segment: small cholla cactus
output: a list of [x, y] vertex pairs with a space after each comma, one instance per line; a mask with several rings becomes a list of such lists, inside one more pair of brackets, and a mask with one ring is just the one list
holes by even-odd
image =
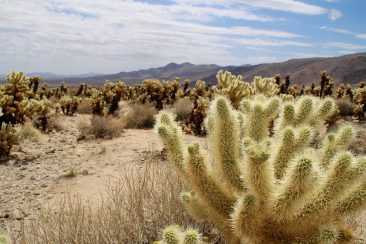
[[175, 225], [171, 225], [173, 226], [166, 227], [163, 231], [162, 236], [162, 240], [160, 241], [154, 242], [154, 244], [199, 244], [203, 243], [201, 235], [198, 231], [194, 229], [190, 229], [182, 230], [179, 226]]
[[277, 97], [267, 98], [261, 95], [242, 100], [240, 111], [235, 110], [225, 97], [217, 97], [211, 104], [206, 123], [211, 156], [196, 142], [187, 147], [183, 146], [182, 131], [176, 122], [173, 114], [163, 111], [158, 114], [155, 129], [167, 149], [169, 162], [181, 174], [191, 191], [182, 193], [181, 198], [190, 214], [198, 220], [207, 221], [216, 225], [229, 243], [310, 243], [319, 243], [350, 242], [353, 236], [346, 228], [344, 218], [348, 215], [365, 208], [366, 204], [366, 156], [353, 156], [347, 148], [356, 134], [352, 126], [343, 126], [335, 133], [326, 133], [324, 129], [324, 121], [334, 110], [335, 104], [332, 98], [322, 99], [310, 96], [303, 96], [296, 100], [283, 102]]
[[19, 140], [15, 130], [11, 124], [7, 124], [3, 122], [1, 125], [0, 132], [0, 156], [8, 156], [10, 153], [11, 148], [19, 143]]
[[60, 101], [61, 107], [62, 112], [66, 115], [71, 116], [77, 111], [78, 104], [80, 103], [80, 98], [79, 98], [75, 96], [71, 97], [67, 95], [64, 95], [61, 99]]
[[0, 123], [4, 122], [13, 124], [20, 123], [24, 123], [26, 119], [31, 117], [33, 113], [34, 105], [30, 97], [32, 93], [29, 87], [29, 78], [25, 76], [22, 72], [13, 71], [10, 75], [7, 76], [7, 82], [0, 92], [0, 107], [2, 107], [2, 111], [3, 115], [0, 118]]
[[355, 104], [354, 109], [354, 114], [358, 121], [360, 123], [365, 120], [364, 104], [362, 104], [358, 103], [360, 104]]
[[231, 102], [234, 107], [234, 108], [238, 109], [240, 104], [240, 102], [243, 98], [248, 97], [250, 96], [251, 92], [249, 83], [245, 82], [242, 80], [242, 76], [237, 76], [233, 75], [229, 72], [220, 70], [217, 74], [217, 79], [219, 87], [215, 87], [214, 90], [215, 94], [226, 96]]

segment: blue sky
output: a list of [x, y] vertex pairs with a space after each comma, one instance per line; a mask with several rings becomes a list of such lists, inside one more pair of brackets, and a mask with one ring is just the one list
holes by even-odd
[[293, 58], [337, 56], [352, 53], [366, 51], [366, 19], [365, 15], [366, 1], [362, 0], [213, 0], [152, 0], [148, 1], [130, 0], [0, 0], [0, 73], [8, 73], [14, 69], [30, 72], [51, 72], [61, 74], [74, 74], [91, 72], [102, 73], [110, 73], [162, 66], [170, 62], [183, 63], [233, 65], [278, 62]]

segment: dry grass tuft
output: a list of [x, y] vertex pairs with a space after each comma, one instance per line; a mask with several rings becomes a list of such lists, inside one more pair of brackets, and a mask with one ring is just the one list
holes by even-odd
[[177, 119], [179, 120], [183, 120], [190, 116], [194, 107], [194, 105], [192, 101], [187, 97], [186, 97], [176, 101], [173, 106], [174, 113], [177, 115]]
[[138, 129], [147, 128], [151, 128], [155, 125], [155, 120], [154, 116], [158, 113], [154, 105], [146, 103], [147, 104], [133, 104], [130, 109], [127, 113], [124, 118], [125, 118], [127, 124], [127, 128], [140, 128]]
[[101, 205], [94, 207], [83, 205], [79, 198], [73, 199], [69, 196], [60, 200], [57, 208], [49, 208], [42, 210], [37, 220], [27, 220], [20, 235], [16, 239], [21, 240], [23, 244], [54, 243], [89, 243], [93, 244], [122, 243], [151, 243], [159, 239], [161, 230], [168, 225], [175, 224], [186, 226], [200, 227], [204, 231], [210, 229], [210, 226], [197, 225], [187, 213], [179, 198], [180, 193], [184, 190], [183, 184], [172, 171], [152, 157], [150, 157], [151, 161], [146, 163], [142, 169], [135, 166], [127, 167], [117, 185], [110, 187]]
[[64, 126], [62, 119], [63, 121], [63, 116], [55, 114], [51, 116], [50, 117], [47, 122], [47, 129], [58, 131], [64, 130], [65, 128], [65, 124]]
[[83, 99], [81, 103], [79, 103], [77, 110], [78, 113], [83, 114], [92, 114], [92, 99], [88, 98], [84, 98], [86, 99]]
[[34, 142], [39, 142], [40, 140], [41, 135], [40, 131], [33, 126], [32, 123], [28, 122], [21, 127], [18, 133], [18, 136], [22, 139], [28, 139]]
[[340, 114], [342, 117], [347, 116], [353, 116], [354, 114], [354, 108], [352, 102], [347, 99], [338, 99], [337, 98], [336, 103], [340, 111]]
[[112, 138], [117, 137], [122, 133], [124, 128], [126, 124], [124, 119], [121, 119], [115, 118], [111, 116], [93, 116], [90, 121], [90, 123], [88, 123], [84, 121], [79, 122], [78, 127], [81, 137], [88, 138], [92, 137], [97, 138]]

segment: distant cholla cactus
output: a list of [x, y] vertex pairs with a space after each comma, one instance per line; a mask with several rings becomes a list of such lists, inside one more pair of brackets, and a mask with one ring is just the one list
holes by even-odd
[[263, 78], [259, 76], [255, 76], [253, 82], [249, 83], [242, 80], [242, 76], [237, 76], [233, 75], [229, 72], [220, 70], [217, 75], [218, 84], [219, 86], [214, 88], [214, 92], [218, 95], [223, 95], [231, 101], [232, 105], [235, 109], [238, 109], [240, 105], [240, 101], [245, 98], [260, 94], [268, 97], [277, 95], [279, 93], [280, 89], [279, 85], [276, 82], [276, 78]]
[[223, 95], [227, 97], [235, 108], [238, 109], [240, 105], [240, 102], [243, 98], [251, 96], [251, 92], [249, 83], [243, 81], [241, 75], [236, 76], [227, 71], [220, 70], [217, 74], [217, 79], [219, 87], [214, 87], [214, 92], [219, 95]]
[[10, 151], [13, 146], [18, 144], [19, 140], [15, 130], [11, 124], [7, 124], [3, 122], [1, 125], [0, 130], [0, 156], [4, 155], [7, 156], [10, 154]]
[[67, 95], [65, 95], [61, 98], [60, 102], [62, 111], [65, 115], [72, 116], [77, 110], [78, 105], [80, 102], [81, 101], [80, 98], [75, 96], [71, 97]]
[[197, 230], [192, 229], [182, 230], [179, 226], [175, 225], [167, 227], [163, 230], [163, 234], [162, 235], [163, 239], [160, 241], [154, 242], [154, 244], [199, 244], [203, 243], [202, 238], [200, 234]]
[[190, 214], [199, 220], [203, 220], [213, 223], [220, 229], [229, 243], [238, 243], [248, 241], [252, 243], [333, 243], [337, 241], [349, 242], [353, 236], [344, 226], [344, 217], [364, 208], [366, 203], [366, 156], [356, 157], [347, 149], [355, 134], [353, 127], [344, 126], [334, 133], [327, 134], [323, 129], [325, 120], [334, 110], [334, 101], [330, 98], [324, 99], [308, 96], [304, 96], [294, 101], [283, 102], [277, 97], [254, 96], [250, 99], [243, 99], [240, 111], [234, 110], [229, 101], [222, 97], [217, 97], [211, 104], [207, 119], [207, 126], [211, 158], [197, 142], [187, 147], [183, 146], [182, 131], [176, 122], [173, 114], [164, 111], [159, 113], [155, 128], [167, 149], [169, 161], [181, 175], [192, 191], [181, 194], [181, 198]]
[[261, 94], [269, 97], [277, 95], [279, 92], [279, 87], [276, 83], [275, 79], [273, 78], [263, 78], [259, 76], [255, 76], [253, 81], [251, 84], [250, 90], [252, 95], [257, 95]]

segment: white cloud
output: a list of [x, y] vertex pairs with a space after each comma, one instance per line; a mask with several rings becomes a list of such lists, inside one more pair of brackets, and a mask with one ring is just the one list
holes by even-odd
[[332, 42], [328, 43], [323, 43], [321, 46], [324, 48], [335, 48], [347, 50], [361, 50], [366, 49], [366, 45], [354, 44], [354, 43], [336, 42]]
[[213, 0], [209, 1], [203, 0], [197, 0], [193, 1], [189, 0], [170, 0], [177, 3], [191, 3], [192, 5], [199, 6], [205, 5], [206, 6], [218, 5], [225, 6], [241, 6], [245, 5], [254, 8], [261, 8], [274, 10], [279, 11], [291, 12], [300, 14], [311, 15], [317, 15], [328, 14], [329, 18], [333, 20], [340, 18], [342, 15], [341, 11], [334, 9], [327, 9], [317, 5], [311, 4], [296, 0]]
[[325, 26], [321, 26], [320, 29], [334, 32], [342, 34], [351, 35], [357, 38], [362, 39], [366, 39], [366, 34], [362, 34], [356, 33], [352, 31], [345, 29], [336, 28]]
[[366, 34], [358, 34], [355, 36], [361, 39], [365, 39], [366, 41]]
[[329, 12], [329, 17], [331, 20], [335, 20], [341, 18], [343, 16], [342, 12], [336, 9], [331, 9]]
[[321, 26], [320, 29], [334, 32], [344, 34], [349, 34], [353, 35], [354, 33], [352, 31], [344, 29], [336, 28], [334, 28], [326, 26]]
[[262, 21], [273, 21], [271, 17], [253, 14], [248, 8], [241, 7], [225, 8], [192, 6], [187, 3], [166, 5], [132, 1], [108, 0], [101, 1], [97, 0], [65, 0], [61, 1], [51, 0], [47, 1], [39, 0], [13, 0], [0, 2], [0, 8], [3, 12], [0, 16], [0, 62], [1, 72], [7, 72], [14, 68], [20, 68], [26, 71], [49, 71], [61, 73], [79, 73], [92, 71], [104, 73], [163, 65], [169, 62], [217, 63], [225, 65], [230, 64], [242, 64], [241, 60], [233, 55], [232, 49], [238, 45], [239, 41], [249, 46], [281, 46], [286, 45], [299, 46], [304, 45], [291, 39], [303, 37], [298, 34], [279, 30], [254, 28], [249, 26], [220, 27], [212, 25], [211, 21], [223, 18]]

